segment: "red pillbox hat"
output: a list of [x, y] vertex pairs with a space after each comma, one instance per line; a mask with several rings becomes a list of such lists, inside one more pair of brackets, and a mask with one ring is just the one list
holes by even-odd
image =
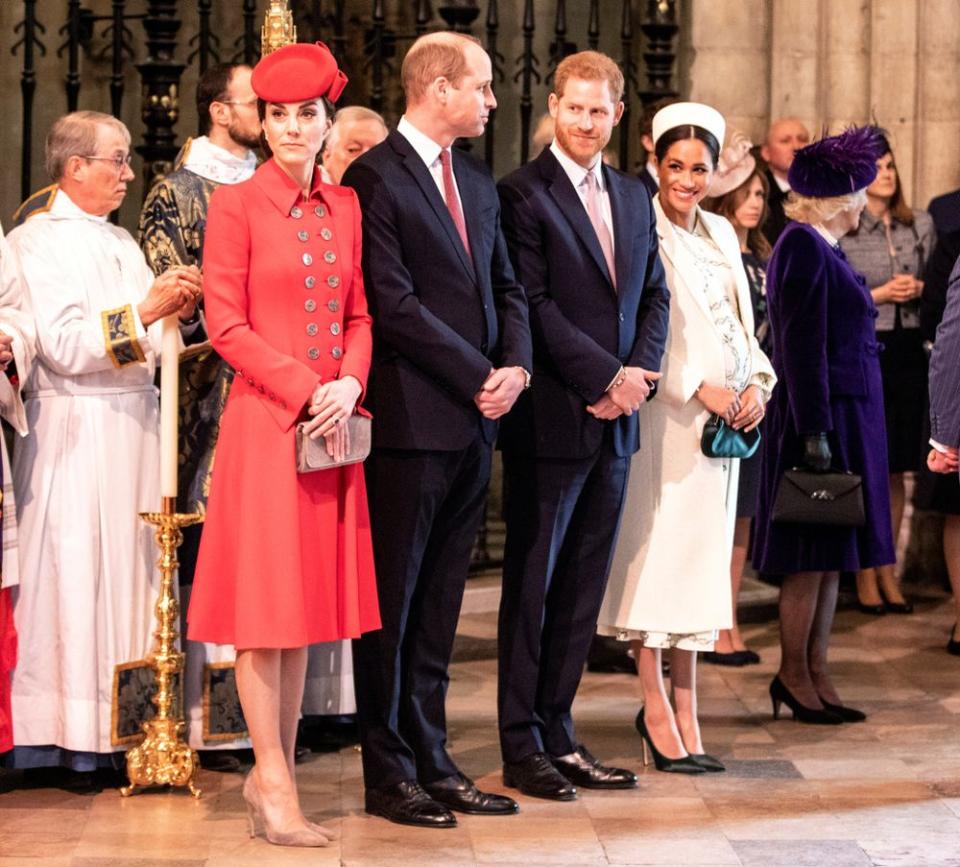
[[323, 42], [290, 44], [274, 51], [259, 61], [252, 72], [251, 85], [257, 96], [267, 102], [280, 103], [294, 103], [324, 97], [335, 103], [349, 80], [338, 67], [336, 59]]

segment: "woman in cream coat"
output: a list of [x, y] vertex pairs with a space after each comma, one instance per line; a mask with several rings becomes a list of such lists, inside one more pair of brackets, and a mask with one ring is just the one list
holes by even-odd
[[[732, 626], [729, 568], [735, 518], [739, 460], [707, 458], [700, 449], [701, 432], [713, 412], [738, 429], [751, 430], [759, 423], [775, 380], [772, 367], [755, 340], [751, 299], [736, 234], [727, 220], [699, 208], [713, 175], [725, 129], [723, 118], [712, 107], [680, 102], [663, 109], [654, 119], [654, 143], [659, 166], [660, 193], [654, 200], [661, 254], [671, 293], [670, 328], [657, 397], [640, 409], [641, 449], [633, 458], [619, 538], [598, 626], [600, 632], [634, 642], [644, 701], [636, 723], [660, 770], [689, 773], [724, 770], [721, 763], [704, 753], [697, 718], [695, 671], [697, 651], [712, 650], [718, 630]], [[671, 649], [671, 681], [675, 710], [663, 686], [661, 649]]]

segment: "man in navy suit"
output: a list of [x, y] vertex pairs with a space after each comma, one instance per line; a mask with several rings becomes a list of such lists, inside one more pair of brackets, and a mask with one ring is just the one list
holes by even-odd
[[354, 666], [368, 812], [402, 823], [435, 827], [456, 825], [452, 811], [506, 815], [518, 811], [514, 800], [480, 792], [456, 766], [446, 749], [445, 700], [449, 663], [471, 550], [479, 527], [488, 484], [497, 423], [531, 381], [532, 353], [525, 294], [515, 279], [500, 226], [498, 196], [489, 171], [476, 159], [451, 146], [457, 138], [481, 135], [494, 101], [490, 60], [475, 39], [451, 33], [435, 33], [418, 39], [401, 66], [407, 108], [394, 133], [349, 166], [342, 182], [357, 191], [363, 211], [363, 267], [365, 286], [374, 320], [374, 352], [365, 404], [373, 414], [373, 451], [365, 466], [383, 628], [356, 641]]
[[622, 114], [623, 77], [614, 60], [588, 50], [564, 59], [557, 69], [548, 108], [555, 121], [555, 141], [539, 157], [499, 182], [504, 230], [516, 272], [527, 293], [534, 344], [534, 388], [522, 395], [501, 428], [500, 443], [504, 456], [507, 535], [499, 629], [499, 721], [505, 783], [533, 796], [562, 800], [575, 799], [577, 788], [625, 788], [637, 785], [634, 773], [601, 765], [577, 739], [570, 714], [602, 600], [620, 518], [630, 458], [639, 446], [638, 411], [654, 389], [667, 336], [669, 297], [658, 253], [656, 223], [650, 197], [639, 179], [602, 165], [601, 154]]
[[932, 449], [928, 457], [928, 466], [932, 471], [944, 473], [957, 473], [960, 462], [960, 260], [956, 260], [947, 285], [945, 309], [938, 327], [929, 365], [929, 393]]
[[960, 188], [933, 198], [929, 203], [928, 210], [933, 220], [938, 236], [960, 231]]

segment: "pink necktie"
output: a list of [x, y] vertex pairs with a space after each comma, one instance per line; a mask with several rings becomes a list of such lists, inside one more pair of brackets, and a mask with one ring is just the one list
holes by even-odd
[[611, 234], [606, 224], [602, 219], [599, 198], [598, 182], [595, 174], [592, 170], [587, 173], [584, 182], [586, 186], [586, 202], [588, 214], [600, 244], [614, 288], [616, 288], [617, 280], [613, 250], [613, 242]]
[[468, 256], [472, 261], [472, 256], [468, 237], [463, 213], [456, 189], [452, 168], [451, 154], [449, 148], [443, 148], [440, 153], [445, 202], [452, 219]]

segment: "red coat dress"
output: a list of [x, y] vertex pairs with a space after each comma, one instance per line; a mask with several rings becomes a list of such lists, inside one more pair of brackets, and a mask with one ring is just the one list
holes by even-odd
[[361, 465], [297, 474], [294, 424], [307, 418], [305, 408], [317, 384], [352, 374], [365, 389], [373, 341], [362, 279], [360, 209], [352, 189], [323, 184], [315, 171], [310, 197], [305, 200], [297, 184], [270, 159], [245, 183], [220, 187], [211, 198], [204, 250], [206, 329], [215, 348], [237, 372], [224, 412], [188, 616], [188, 638], [245, 648], [287, 648], [352, 637], [380, 627], [364, 478]]

